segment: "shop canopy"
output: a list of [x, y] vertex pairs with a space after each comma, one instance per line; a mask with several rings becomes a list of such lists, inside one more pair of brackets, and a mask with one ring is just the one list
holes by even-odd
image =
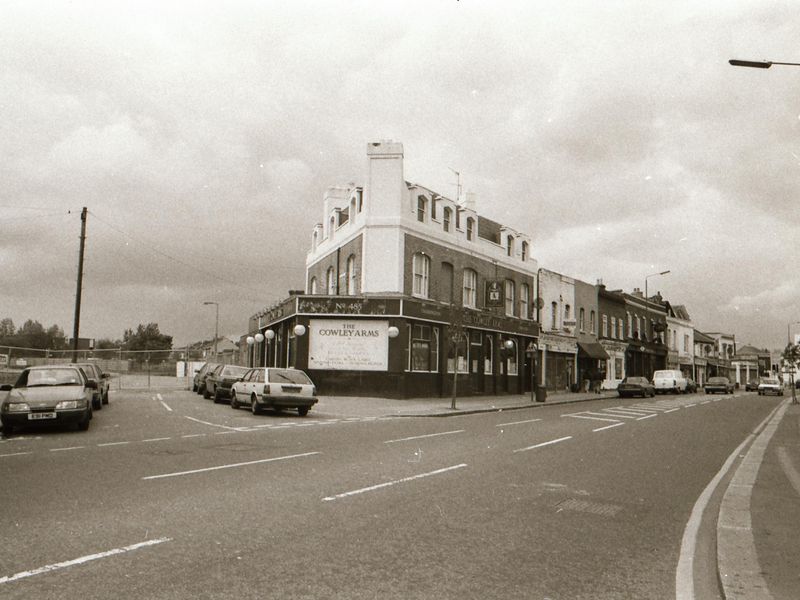
[[586, 342], [578, 341], [578, 345], [581, 352], [593, 359], [604, 360], [609, 359], [609, 356], [601, 344], [594, 342]]

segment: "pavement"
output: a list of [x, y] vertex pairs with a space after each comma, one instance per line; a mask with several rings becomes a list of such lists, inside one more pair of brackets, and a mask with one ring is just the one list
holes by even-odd
[[[730, 467], [733, 473], [726, 485], [717, 520], [717, 564], [720, 595], [727, 600], [795, 600], [800, 597], [800, 547], [797, 543], [800, 520], [800, 405], [792, 405], [788, 397], [752, 433], [743, 443]], [[444, 417], [486, 412], [510, 411], [618, 397], [616, 391], [606, 391], [598, 393], [549, 393], [545, 402], [532, 402], [529, 395], [507, 395], [456, 398], [456, 409], [451, 408], [452, 398], [396, 399], [330, 396], [321, 397], [314, 411], [320, 414], [354, 417]]]

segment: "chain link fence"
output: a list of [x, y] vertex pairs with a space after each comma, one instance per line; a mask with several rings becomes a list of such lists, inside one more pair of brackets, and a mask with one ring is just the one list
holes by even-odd
[[119, 349], [85, 350], [54, 350], [0, 346], [0, 383], [14, 383], [23, 369], [29, 366], [78, 362], [91, 362], [97, 364], [101, 370], [110, 374], [111, 390], [164, 389], [192, 389], [192, 382], [195, 371], [208, 361], [229, 364], [240, 364], [237, 353], [226, 353], [214, 358], [213, 354], [200, 349], [140, 350], [135, 351]]

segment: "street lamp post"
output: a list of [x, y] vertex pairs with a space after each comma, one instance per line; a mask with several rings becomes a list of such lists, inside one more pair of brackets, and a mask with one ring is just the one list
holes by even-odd
[[218, 357], [218, 348], [217, 343], [219, 335], [218, 336], [219, 313], [219, 303], [212, 301], [204, 301], [203, 305], [215, 305], [215, 326], [214, 349], [214, 358], [217, 359]]
[[[645, 301], [646, 317], [645, 315], [646, 323], [646, 329], [648, 336], [652, 336], [651, 328], [650, 324], [649, 305], [648, 279], [651, 277], [664, 275], [670, 273], [670, 270], [666, 270], [661, 272], [650, 274], [645, 276]], [[647, 341], [650, 341], [649, 337]]]

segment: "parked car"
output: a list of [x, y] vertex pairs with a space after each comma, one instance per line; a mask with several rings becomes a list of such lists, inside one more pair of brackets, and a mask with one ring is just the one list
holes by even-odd
[[657, 393], [661, 393], [672, 392], [680, 394], [685, 392], [687, 387], [687, 379], [680, 370], [657, 370], [653, 376], [653, 384]]
[[109, 379], [109, 374], [102, 371], [98, 365], [94, 363], [72, 363], [83, 369], [88, 379], [97, 382], [97, 389], [94, 394], [92, 402], [92, 406], [93, 410], [101, 410], [103, 405], [109, 403], [109, 390], [110, 386]]
[[693, 379], [689, 378], [687, 378], [686, 394], [687, 393], [696, 393], [698, 389], [698, 384]]
[[311, 408], [318, 400], [316, 394], [316, 387], [304, 371], [291, 368], [270, 368], [261, 367], [250, 369], [242, 379], [233, 384], [231, 392], [231, 405], [233, 409], [243, 405], [249, 405], [253, 414], [259, 414], [263, 408], [270, 408], [275, 410], [290, 409], [297, 409], [299, 416], [306, 416]]
[[746, 391], [758, 391], [759, 385], [761, 381], [762, 380], [756, 379], [752, 379], [746, 383], [745, 388]]
[[617, 387], [617, 390], [620, 397], [630, 397], [640, 395], [644, 397], [648, 396], [653, 397], [655, 394], [655, 389], [652, 383], [645, 377], [638, 377], [634, 376], [624, 378]]
[[195, 374], [193, 380], [193, 391], [199, 394], [203, 394], [205, 390], [205, 381], [210, 372], [220, 364], [212, 362], [207, 362], [199, 369], [195, 370]]
[[713, 393], [717, 393], [732, 394], [734, 390], [734, 384], [729, 381], [727, 377], [710, 377], [704, 386], [704, 390], [706, 394]]
[[781, 382], [776, 378], [762, 378], [757, 389], [759, 395], [766, 395], [773, 394], [783, 396], [784, 394]]
[[249, 369], [246, 367], [231, 365], [219, 365], [208, 375], [205, 381], [205, 390], [203, 394], [205, 398], [213, 398], [214, 402], [218, 403], [225, 399], [230, 399], [230, 391], [233, 384], [244, 376]]
[[0, 390], [9, 392], [0, 404], [0, 418], [3, 434], [8, 437], [16, 427], [32, 423], [77, 424], [79, 430], [87, 430], [92, 416], [92, 400], [97, 388], [97, 383], [88, 379], [83, 370], [73, 365], [31, 366], [22, 371], [14, 385], [6, 384], [0, 386]]

